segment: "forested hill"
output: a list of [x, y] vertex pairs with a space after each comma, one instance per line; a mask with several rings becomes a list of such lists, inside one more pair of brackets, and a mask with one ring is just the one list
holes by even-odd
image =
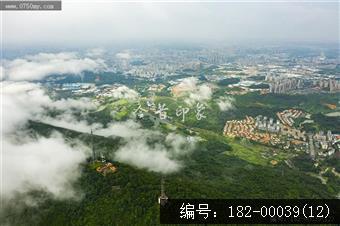
[[[117, 167], [117, 172], [104, 176], [96, 171], [90, 161], [81, 165], [81, 178], [73, 185], [77, 192], [79, 200], [55, 200], [48, 194], [42, 191], [33, 191], [26, 195], [33, 197], [37, 200], [42, 200], [39, 206], [24, 206], [20, 200], [20, 196], [3, 212], [1, 221], [13, 225], [57, 225], [155, 225], [159, 225], [159, 207], [157, 201], [160, 191], [160, 174], [148, 171], [117, 162], [113, 159], [107, 159]], [[202, 140], [190, 156], [183, 158], [184, 168], [179, 172], [165, 176], [165, 193], [171, 198], [236, 198], [240, 197], [247, 198], [331, 198], [336, 195], [338, 184], [330, 178], [326, 186], [320, 180], [304, 172], [304, 168], [289, 168], [285, 163], [281, 162], [275, 167], [259, 163], [255, 161], [242, 159], [236, 155], [228, 154], [233, 152], [233, 148], [251, 147], [236, 141], [232, 142], [217, 134], [201, 130], [202, 137], [210, 139]], [[90, 135], [31, 121], [29, 127], [33, 134], [46, 135], [56, 130], [63, 134], [68, 140], [80, 139], [85, 143], [89, 142]], [[95, 136], [94, 139], [96, 151], [113, 152], [120, 146], [120, 139]]]

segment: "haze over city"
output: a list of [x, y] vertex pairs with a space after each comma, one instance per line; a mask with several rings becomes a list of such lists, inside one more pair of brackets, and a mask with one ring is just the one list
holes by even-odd
[[42, 45], [50, 44], [61, 47], [88, 46], [92, 47], [105, 46], [112, 46], [120, 44], [167, 42], [184, 43], [221, 43], [225, 44], [260, 43], [302, 42], [335, 43], [339, 41], [339, 13], [337, 1], [320, 2], [272, 1], [262, 1], [220, 2], [216, 1], [194, 2], [174, 2], [154, 1], [150, 2], [136, 1], [124, 3], [120, 1], [81, 1], [63, 0], [62, 5], [62, 11], [36, 12], [2, 12], [3, 26], [3, 47]]

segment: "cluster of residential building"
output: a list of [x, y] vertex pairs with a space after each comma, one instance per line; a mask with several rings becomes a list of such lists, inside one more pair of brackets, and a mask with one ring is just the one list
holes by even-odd
[[286, 93], [290, 91], [302, 88], [302, 80], [297, 78], [284, 78], [280, 77], [278, 78], [274, 78], [267, 81], [270, 81], [269, 86], [269, 92], [272, 93], [278, 93], [278, 94], [282, 93]]
[[340, 135], [334, 134], [330, 131], [325, 132], [321, 131], [314, 134], [312, 133], [307, 134], [306, 132], [297, 128], [293, 127], [294, 119], [305, 115], [302, 111], [294, 109], [289, 109], [276, 113], [279, 119], [275, 121], [274, 119], [266, 116], [259, 115], [254, 118], [249, 116], [242, 120], [233, 120], [227, 121], [224, 127], [223, 133], [225, 136], [245, 138], [256, 142], [278, 146], [286, 150], [289, 149], [297, 151], [302, 151], [310, 154], [313, 159], [326, 157], [334, 154], [337, 150], [340, 151]]
[[252, 117], [248, 116], [243, 120], [231, 120], [226, 122], [223, 133], [225, 136], [234, 137], [239, 137], [248, 139], [254, 141], [266, 144], [270, 144], [275, 145], [281, 142], [280, 141], [280, 140], [276, 134], [271, 134], [268, 132], [261, 131], [257, 130], [256, 126], [256, 122], [257, 120]]
[[295, 77], [290, 77], [287, 75], [283, 75], [279, 76], [267, 76], [265, 81], [269, 83], [269, 93], [286, 93], [299, 90], [301, 91], [306, 90], [304, 91], [312, 90], [334, 92], [340, 92], [340, 80], [333, 77], [326, 77], [328, 76], [321, 77], [318, 75], [311, 77], [304, 77], [300, 75], [295, 75]]
[[301, 110], [293, 109], [289, 109], [281, 112], [277, 112], [277, 114], [276, 114], [278, 118], [281, 122], [283, 124], [292, 127], [294, 123], [294, 119], [298, 118], [299, 117], [303, 116], [303, 112]]
[[330, 92], [335, 92], [340, 91], [340, 80], [330, 79], [326, 79], [322, 78], [318, 80], [313, 80], [313, 86], [318, 87], [321, 89], [326, 90]]
[[172, 65], [163, 65], [162, 67], [158, 65], [148, 64], [149, 65], [141, 66], [132, 66], [132, 68], [123, 71], [125, 75], [126, 74], [127, 74], [139, 77], [150, 78], [154, 78], [160, 76], [170, 76], [177, 75], [177, 70], [179, 70], [178, 67], [176, 67]]
[[256, 121], [255, 124], [256, 128], [263, 131], [267, 131], [273, 133], [277, 133], [279, 132], [281, 127], [280, 126], [280, 121], [277, 120], [275, 123], [273, 118], [269, 118], [266, 116], [265, 116], [260, 115], [256, 117]]
[[320, 131], [317, 133], [308, 135], [308, 146], [309, 152], [312, 158], [314, 159], [318, 157], [324, 157], [332, 155], [337, 151], [335, 150], [340, 150], [340, 135], [334, 134], [333, 135], [331, 131], [323, 132], [325, 131]]

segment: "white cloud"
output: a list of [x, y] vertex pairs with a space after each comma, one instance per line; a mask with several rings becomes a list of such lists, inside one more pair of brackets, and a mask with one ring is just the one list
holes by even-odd
[[94, 130], [101, 128], [102, 128], [102, 125], [98, 123], [90, 124], [83, 120], [79, 120], [73, 116], [73, 115], [66, 112], [66, 113], [61, 114], [54, 117], [50, 117], [45, 115], [41, 116], [38, 118], [36, 118], [36, 120], [56, 127], [59, 127], [83, 133], [90, 133], [91, 129]]
[[1, 82], [1, 96], [2, 100], [1, 105], [1, 120], [0, 131], [2, 135], [7, 133], [11, 133], [24, 124], [35, 115], [36, 115], [43, 111], [43, 105], [49, 105], [51, 102], [50, 98], [44, 94], [43, 90], [38, 85], [30, 83], [22, 82], [18, 83], [6, 82]]
[[222, 97], [217, 100], [217, 103], [221, 111], [227, 111], [233, 109], [234, 107], [233, 103], [235, 102], [235, 99], [231, 97]]
[[[89, 124], [88, 122], [83, 120], [79, 120], [71, 114], [65, 113], [66, 114], [61, 114], [54, 117], [43, 115], [36, 119], [39, 121], [53, 126], [60, 127], [84, 133], [88, 133], [92, 130], [95, 135], [104, 136], [104, 137], [115, 136], [126, 138], [144, 136], [144, 132], [150, 134], [150, 131], [142, 129], [141, 125], [131, 120], [129, 120], [122, 122], [109, 123], [104, 128], [102, 124], [98, 123]], [[154, 134], [158, 134], [155, 131]]]
[[[12, 82], [6, 81], [1, 83], [2, 112], [1, 119], [1, 134], [3, 141], [3, 163], [1, 170], [3, 177], [3, 189], [0, 194], [10, 199], [18, 193], [24, 193], [33, 189], [42, 189], [59, 199], [77, 197], [71, 184], [80, 177], [79, 165], [84, 162], [89, 152], [88, 148], [81, 145], [67, 145], [59, 133], [47, 138], [41, 137], [33, 139], [28, 137], [22, 129], [28, 119], [37, 120], [61, 127], [88, 133], [92, 127], [95, 134], [105, 136], [120, 136], [125, 141], [113, 155], [116, 160], [147, 170], [162, 173], [171, 173], [180, 169], [183, 165], [179, 158], [193, 149], [193, 144], [188, 142], [184, 137], [174, 134], [170, 134], [166, 137], [157, 131], [143, 129], [139, 124], [130, 120], [125, 122], [111, 123], [105, 128], [100, 124], [89, 124], [85, 121], [80, 121], [73, 116], [71, 108], [81, 111], [96, 108], [88, 99], [66, 99], [55, 101], [49, 98], [40, 85], [26, 82]], [[53, 108], [63, 111], [60, 115], [53, 117], [47, 116], [45, 111], [49, 108]], [[148, 143], [149, 139], [154, 139], [154, 144]]]
[[[85, 121], [79, 121], [71, 115], [63, 114], [54, 118], [48, 117], [44, 117], [39, 120], [51, 125], [86, 133], [89, 133], [92, 128], [94, 134], [107, 137], [114, 136], [122, 137], [125, 143], [113, 154], [115, 160], [135, 166], [139, 168], [161, 173], [172, 173], [181, 169], [182, 164], [179, 160], [179, 157], [189, 153], [193, 150], [195, 142], [190, 142], [183, 136], [171, 133], [165, 137], [165, 145], [162, 144], [162, 135], [159, 131], [154, 131], [141, 128], [141, 125], [131, 120], [121, 122], [109, 123], [105, 129], [102, 124], [89, 124]], [[150, 145], [147, 141], [150, 139], [156, 139], [157, 137], [156, 145]]]
[[197, 78], [191, 77], [187, 78], [186, 78], [181, 81], [177, 86], [181, 89], [186, 90], [190, 90], [188, 91], [195, 90], [197, 87], [197, 82], [198, 82]]
[[1, 114], [1, 118], [2, 122], [0, 126], [0, 130], [1, 134], [11, 133], [19, 127], [24, 125], [29, 119], [43, 120], [45, 116], [43, 114], [47, 108], [57, 109], [68, 112], [74, 109], [78, 111], [90, 110], [96, 107], [88, 98], [81, 98], [77, 100], [73, 99], [63, 99], [54, 101], [47, 96], [40, 85], [26, 82], [10, 82], [6, 81], [1, 83], [2, 90], [0, 94], [2, 99], [1, 106], [2, 109]]
[[170, 149], [173, 155], [173, 156], [177, 157], [185, 155], [191, 152], [193, 149], [196, 143], [196, 139], [192, 137], [188, 137], [192, 139], [190, 139], [181, 135], [174, 133], [170, 133], [166, 136], [165, 141], [165, 143], [170, 146]]
[[77, 75], [84, 71], [95, 71], [102, 70], [106, 68], [105, 62], [101, 59], [81, 58], [77, 53], [71, 52], [62, 52], [60, 53], [41, 53], [34, 55], [29, 55], [22, 58], [18, 58], [10, 61], [4, 61], [4, 67], [6, 70], [6, 79], [16, 81], [30, 81], [42, 79], [47, 76], [55, 74], [75, 74]]
[[61, 136], [56, 134], [49, 138], [40, 138], [23, 143], [17, 144], [4, 140], [3, 145], [3, 157], [1, 170], [2, 178], [2, 185], [1, 196], [7, 199], [13, 198], [16, 193], [24, 193], [33, 189], [41, 189], [50, 193], [56, 198], [60, 199], [76, 197], [72, 183], [80, 177], [79, 164], [85, 161], [86, 155], [83, 147], [71, 147], [65, 143]]
[[14, 197], [16, 193], [24, 193], [32, 189], [42, 189], [50, 193], [56, 198], [66, 198], [75, 197], [74, 191], [71, 185], [80, 175], [79, 164], [85, 160], [87, 149], [81, 145], [69, 146], [60, 135], [56, 134], [48, 138], [39, 137], [35, 139], [29, 138], [22, 128], [29, 119], [41, 120], [45, 116], [46, 108], [53, 108], [64, 111], [64, 116], [70, 115], [70, 109], [74, 108], [80, 111], [94, 107], [89, 101], [85, 99], [76, 100], [66, 99], [55, 101], [51, 100], [40, 86], [41, 85], [25, 82], [7, 82], [1, 82], [1, 131], [1, 138], [3, 142], [2, 151], [2, 158], [1, 173], [3, 177], [3, 189], [0, 194], [7, 199]]
[[150, 147], [144, 140], [138, 139], [133, 139], [126, 144], [117, 151], [114, 156], [118, 161], [127, 163], [138, 167], [139, 168], [145, 169], [156, 172], [165, 173], [171, 173], [176, 171], [180, 169], [181, 165], [177, 161], [170, 158], [170, 154], [164, 147], [160, 145], [156, 145], [155, 147]]
[[[86, 109], [94, 107], [87, 103], [87, 99], [74, 100], [70, 99], [56, 101], [52, 101], [44, 92], [39, 85], [25, 82], [3, 82], [4, 88], [2, 91], [4, 102], [3, 109], [7, 109], [2, 119], [4, 123], [2, 131], [6, 135], [12, 133], [26, 123], [28, 119], [38, 120], [52, 125], [82, 132], [89, 133], [92, 128], [95, 134], [103, 136], [120, 136], [125, 140], [126, 144], [120, 147], [115, 156], [117, 160], [156, 172], [167, 173], [173, 172], [180, 169], [181, 164], [176, 157], [185, 153], [192, 148], [191, 144], [186, 145], [186, 139], [178, 135], [168, 135], [165, 141], [166, 146], [157, 141], [155, 146], [150, 145], [146, 140], [150, 138], [162, 137], [160, 132], [143, 129], [139, 124], [130, 120], [122, 122], [108, 124], [106, 128], [99, 124], [89, 124], [85, 121], [78, 121], [71, 113], [69, 108]], [[46, 116], [45, 111], [46, 107], [59, 109], [65, 112], [54, 117]], [[7, 145], [15, 150], [16, 146]]]
[[164, 144], [160, 141], [163, 138], [158, 137], [156, 143], [152, 145], [148, 143], [148, 139], [154, 139], [158, 136], [161, 136], [162, 135], [158, 132], [142, 129], [137, 129], [136, 136], [125, 138], [126, 144], [120, 147], [114, 154], [114, 158], [121, 162], [127, 163], [142, 169], [144, 169], [155, 172], [166, 174], [175, 172], [179, 170], [183, 167], [183, 163], [180, 160], [181, 156], [185, 155], [191, 152], [195, 145], [195, 141], [189, 141], [184, 137], [180, 135], [172, 133], [167, 135], [164, 140]]
[[206, 101], [211, 99], [212, 95], [212, 90], [208, 85], [205, 84], [197, 86], [197, 89], [190, 93], [189, 98], [192, 100], [202, 102]]
[[109, 124], [106, 128], [100, 128], [95, 131], [95, 134], [103, 136], [119, 136], [125, 138], [138, 137], [143, 136], [145, 132], [149, 134], [150, 134], [150, 132], [141, 128], [141, 125], [131, 120], [126, 120], [128, 121], [121, 122], [117, 122]]
[[131, 56], [130, 52], [126, 51], [124, 52], [120, 52], [116, 54], [116, 58], [120, 59], [127, 60], [131, 58]]
[[112, 96], [113, 98], [118, 99], [137, 99], [139, 96], [138, 92], [134, 91], [136, 90], [131, 89], [126, 86], [120, 86], [116, 88], [114, 88], [111, 90]]
[[4, 66], [0, 66], [0, 81], [4, 79], [5, 77], [5, 71], [3, 67]]
[[[132, 165], [142, 169], [162, 173], [172, 173], [181, 169], [182, 165], [180, 158], [182, 156], [190, 153], [195, 147], [195, 139], [188, 139], [179, 134], [171, 133], [165, 137], [158, 131], [143, 129], [139, 123], [129, 120], [122, 122], [109, 123], [105, 128], [100, 124], [91, 124], [91, 125], [84, 121], [79, 121], [72, 116], [62, 115], [60, 117], [52, 118], [46, 118], [40, 119], [44, 122], [56, 126], [87, 133], [92, 129], [94, 134], [107, 137], [114, 136], [123, 138], [124, 144], [113, 154], [113, 158], [118, 161]], [[150, 138], [154, 144], [150, 144]], [[164, 144], [162, 141], [164, 137]]]
[[83, 98], [75, 99], [70, 98], [66, 99], [62, 99], [54, 101], [51, 101], [49, 107], [54, 108], [61, 110], [65, 110], [66, 111], [71, 109], [82, 110], [86, 110], [95, 109], [97, 105], [88, 98], [81, 97]]
[[210, 100], [212, 96], [212, 89], [206, 84], [199, 85], [198, 83], [198, 79], [193, 77], [183, 79], [177, 86], [176, 84], [176, 89], [180, 91], [181, 95], [182, 95], [186, 96], [185, 101], [187, 104], [191, 105], [195, 103], [196, 102], [204, 102]]
[[103, 56], [106, 52], [106, 50], [102, 48], [92, 48], [94, 49], [90, 49], [86, 52], [86, 56], [93, 58], [99, 58], [103, 57]]

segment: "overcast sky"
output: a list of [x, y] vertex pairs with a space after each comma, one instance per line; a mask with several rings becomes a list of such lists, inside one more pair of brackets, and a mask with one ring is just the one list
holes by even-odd
[[232, 43], [253, 41], [272, 42], [337, 42], [339, 38], [339, 6], [337, 2], [317, 3], [276, 2], [238, 3], [233, 2], [223, 3], [202, 3], [197, 2], [175, 3], [157, 3], [153, 2], [133, 3], [122, 3], [111, 1], [79, 1], [63, 0], [63, 10], [50, 12], [15, 12], [11, 11], [3, 12], [3, 39], [4, 47], [12, 45], [16, 46], [21, 45], [30, 46], [40, 44], [49, 44], [57, 46], [78, 46], [82, 45], [91, 46], [115, 45], [117, 43], [152, 42], [213, 42], [220, 41], [226, 43]]

